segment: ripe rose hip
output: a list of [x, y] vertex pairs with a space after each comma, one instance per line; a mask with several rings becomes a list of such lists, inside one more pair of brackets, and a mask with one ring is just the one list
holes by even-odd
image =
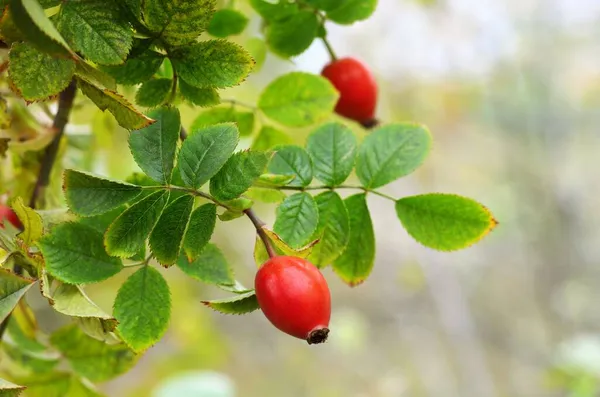
[[375, 112], [377, 100], [377, 86], [373, 76], [366, 66], [357, 60], [352, 58], [344, 58], [333, 61], [322, 70], [321, 74], [330, 81], [339, 92], [340, 97], [336, 106], [335, 112], [347, 118], [357, 121], [367, 128], [372, 127], [377, 124], [375, 117]]
[[310, 344], [322, 343], [327, 339], [331, 308], [329, 288], [325, 279], [317, 268], [309, 262], [300, 258], [288, 256], [276, 256], [264, 263], [257, 273], [255, 279], [255, 289], [258, 302], [264, 314], [271, 323], [280, 330], [295, 337], [306, 340]]
[[9, 222], [15, 227], [19, 229], [23, 229], [23, 226], [15, 212], [9, 207], [5, 205], [0, 204], [0, 228], [5, 228], [4, 225], [5, 221]]

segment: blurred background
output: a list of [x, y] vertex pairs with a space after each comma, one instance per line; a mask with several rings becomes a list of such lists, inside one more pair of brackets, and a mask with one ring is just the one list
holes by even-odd
[[[369, 197], [377, 241], [376, 265], [370, 278], [362, 285], [350, 289], [327, 268], [324, 272], [332, 289], [333, 308], [330, 341], [314, 347], [276, 331], [259, 311], [242, 317], [219, 315], [200, 305], [200, 300], [222, 297], [223, 292], [183, 276], [177, 269], [163, 273], [169, 278], [174, 304], [168, 335], [142, 358], [131, 372], [101, 387], [109, 396], [306, 397], [585, 397], [600, 396], [600, 287], [600, 212], [597, 208], [600, 184], [600, 0], [382, 0], [370, 20], [347, 27], [328, 25], [330, 40], [339, 57], [353, 56], [370, 65], [380, 85], [379, 117], [385, 121], [417, 121], [431, 128], [435, 146], [426, 164], [413, 174], [383, 189], [395, 197], [428, 192], [453, 192], [477, 199], [493, 211], [501, 225], [480, 243], [462, 252], [438, 253], [420, 246], [403, 231], [390, 203], [377, 197]], [[82, 150], [93, 146], [93, 152], [69, 151], [67, 160], [106, 175], [122, 179], [136, 169], [125, 142], [126, 132], [117, 128], [111, 117], [96, 111], [89, 126], [90, 112], [79, 111], [69, 129], [73, 143], [86, 136], [94, 141], [81, 139]], [[321, 42], [316, 41], [306, 53], [290, 62], [268, 55], [261, 69], [240, 87], [222, 95], [254, 104], [262, 88], [276, 76], [295, 69], [318, 73], [329, 59]], [[224, 250], [242, 284], [251, 285], [256, 267], [253, 261], [254, 229], [245, 218], [219, 224], [213, 240]], [[118, 286], [128, 274], [86, 290], [105, 309], [110, 310]], [[234, 39], [243, 45], [259, 35], [259, 20], [241, 0], [237, 6], [255, 17], [244, 35]], [[274, 206], [260, 205], [256, 210], [267, 223], [274, 219]], [[183, 107], [183, 120], [188, 126], [201, 110]], [[296, 143], [302, 143], [308, 131], [289, 131]], [[57, 326], [48, 309], [48, 328]], [[45, 303], [40, 301], [37, 309], [44, 313]]]

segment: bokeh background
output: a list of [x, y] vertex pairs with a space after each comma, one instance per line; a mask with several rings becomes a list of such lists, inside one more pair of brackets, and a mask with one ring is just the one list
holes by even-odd
[[[453, 192], [478, 199], [494, 212], [501, 225], [479, 244], [458, 253], [438, 253], [416, 244], [402, 228], [389, 201], [369, 197], [377, 241], [376, 265], [371, 277], [362, 285], [350, 289], [328, 269], [324, 271], [333, 294], [332, 334], [327, 344], [312, 346], [276, 331], [259, 312], [244, 316], [222, 316], [202, 306], [199, 300], [222, 297], [223, 292], [185, 277], [176, 269], [167, 272], [173, 296], [172, 320], [166, 337], [143, 357], [133, 371], [101, 387], [109, 396], [304, 397], [599, 397], [600, 355], [600, 212], [597, 208], [600, 186], [600, 0], [382, 0], [371, 19], [348, 27], [328, 26], [330, 41], [339, 56], [353, 55], [371, 66], [380, 87], [379, 117], [386, 121], [416, 121], [428, 125], [434, 136], [434, 148], [426, 164], [413, 174], [384, 188], [386, 193], [397, 197], [427, 192]], [[79, 110], [69, 128], [70, 143], [84, 150], [69, 149], [66, 161], [118, 179], [136, 170], [125, 143], [126, 132], [118, 128], [109, 116], [90, 109]], [[321, 42], [316, 41], [306, 53], [290, 62], [268, 55], [263, 67], [243, 85], [221, 95], [254, 103], [261, 89], [276, 76], [295, 69], [318, 73], [329, 58]], [[256, 267], [252, 257], [254, 230], [245, 218], [219, 224], [213, 240], [224, 250], [242, 284], [251, 285]], [[123, 276], [86, 291], [108, 311]], [[255, 17], [243, 36], [234, 39], [243, 44], [259, 34], [260, 23], [243, 0], [235, 4]], [[49, 329], [62, 322], [40, 301], [31, 300]], [[275, 207], [262, 204], [256, 209], [263, 219], [272, 223]], [[183, 119], [188, 126], [200, 110], [183, 107]], [[289, 131], [294, 140], [301, 144], [309, 130]]]

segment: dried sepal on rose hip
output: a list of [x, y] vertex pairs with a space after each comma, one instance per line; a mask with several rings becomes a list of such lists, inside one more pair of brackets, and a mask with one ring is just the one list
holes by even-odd
[[326, 341], [329, 331], [329, 325], [331, 310], [331, 301], [330, 292], [326, 280], [318, 269], [311, 263], [303, 259], [289, 256], [275, 256], [264, 263], [258, 271], [255, 278], [255, 290], [258, 303], [266, 317], [276, 328], [290, 335], [305, 340], [310, 344], [322, 343]]
[[375, 117], [375, 113], [377, 101], [377, 86], [374, 78], [370, 71], [366, 66], [356, 59], [347, 57], [335, 60], [325, 66], [321, 73], [322, 76], [328, 79], [339, 92], [340, 96], [335, 108], [335, 112], [344, 117], [357, 121], [367, 128], [374, 127], [378, 123]]

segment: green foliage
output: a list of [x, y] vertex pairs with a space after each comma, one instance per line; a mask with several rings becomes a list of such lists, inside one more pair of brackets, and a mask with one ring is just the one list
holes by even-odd
[[264, 152], [246, 151], [242, 151], [231, 156], [220, 170], [210, 181], [210, 191], [211, 195], [219, 200], [228, 201], [238, 197], [249, 189], [253, 183], [263, 172], [268, 162], [268, 157]]
[[143, 351], [158, 341], [167, 330], [171, 309], [171, 298], [168, 285], [160, 273], [155, 268], [144, 266], [128, 278], [119, 290], [115, 300], [113, 313], [119, 324], [117, 328], [118, 333], [131, 349], [137, 352]]
[[44, 256], [46, 269], [50, 275], [66, 283], [76, 284], [98, 282], [106, 279], [118, 273], [123, 267], [121, 261], [117, 258], [109, 256], [104, 249], [102, 234], [90, 227], [79, 223], [67, 222], [53, 228], [50, 234], [45, 235], [38, 243], [39, 248]]
[[233, 273], [226, 259], [217, 246], [209, 243], [202, 248], [195, 259], [191, 261], [183, 254], [177, 262], [177, 266], [187, 275], [195, 279], [206, 283], [220, 285], [234, 285]]
[[0, 269], [0, 321], [3, 321], [10, 313], [18, 303], [25, 293], [32, 285], [33, 281], [19, 276], [5, 269]]
[[254, 311], [260, 308], [253, 289], [252, 291], [234, 296], [230, 298], [217, 300], [203, 301], [202, 303], [214, 310], [226, 314], [246, 314]]
[[263, 18], [269, 22], [279, 21], [292, 16], [299, 11], [298, 4], [284, 1], [277, 2], [275, 3], [270, 1], [260, 0], [250, 0], [251, 5], [261, 16]]
[[135, 101], [138, 105], [146, 107], [154, 107], [159, 106], [167, 102], [172, 89], [173, 81], [168, 78], [155, 78], [157, 79], [152, 79], [144, 83], [137, 92]]
[[245, 15], [238, 11], [231, 9], [223, 9], [216, 12], [213, 16], [208, 26], [208, 33], [216, 37], [223, 38], [234, 35], [237, 35], [243, 32], [247, 25], [249, 20]]
[[43, 100], [55, 95], [62, 91], [70, 82], [75, 70], [75, 62], [70, 59], [65, 59], [55, 58], [38, 50], [28, 43], [14, 43], [9, 53], [9, 72], [11, 80], [20, 95], [25, 99], [29, 101]]
[[254, 140], [251, 147], [252, 150], [262, 151], [266, 151], [280, 145], [287, 145], [292, 143], [291, 139], [284, 133], [277, 129], [270, 126], [263, 126]]
[[318, 195], [314, 198], [318, 208], [318, 215], [319, 221], [315, 232], [312, 237], [313, 240], [320, 240], [314, 247], [308, 259], [318, 267], [324, 267], [332, 263], [346, 248], [350, 234], [349, 214], [344, 202], [337, 192], [327, 191]]
[[181, 176], [186, 185], [194, 188], [198, 188], [203, 185], [221, 169], [233, 152], [237, 145], [239, 137], [239, 133], [235, 125], [229, 123], [225, 123], [199, 130], [193, 130], [191, 135], [186, 140], [183, 144], [180, 151], [178, 160]]
[[259, 108], [271, 119], [289, 127], [305, 127], [321, 121], [331, 114], [337, 102], [339, 95], [331, 83], [323, 77], [303, 72], [292, 72], [277, 78], [267, 86], [260, 96], [258, 104]]
[[192, 213], [187, 231], [184, 239], [183, 248], [187, 257], [190, 262], [197, 258], [211, 238], [215, 227], [217, 214], [216, 205], [209, 203], [199, 207]]
[[[179, 92], [182, 97], [194, 105], [203, 107], [214, 106], [220, 103], [220, 97], [216, 89], [212, 88], [197, 88], [192, 86], [181, 80], [179, 83]], [[232, 120], [222, 120], [225, 121], [234, 121]]]
[[[114, 77], [117, 83], [131, 85], [141, 83], [147, 81], [157, 72], [164, 60], [164, 56], [157, 52], [149, 49], [141, 51], [134, 45], [132, 52], [137, 51], [138, 53], [127, 58], [126, 62], [120, 65], [112, 66], [103, 66], [102, 70]], [[137, 46], [144, 48], [147, 43], [140, 42]]]
[[43, 236], [43, 224], [42, 219], [39, 214], [29, 207], [24, 204], [22, 198], [19, 197], [12, 202], [11, 206], [21, 222], [24, 230], [17, 235], [26, 246], [29, 246]]
[[370, 188], [380, 187], [412, 172], [423, 163], [431, 147], [431, 137], [429, 131], [422, 126], [411, 124], [390, 124], [377, 129], [365, 138], [358, 152], [356, 172], [363, 186]]
[[310, 46], [317, 35], [319, 24], [317, 16], [314, 12], [308, 10], [292, 13], [289, 17], [275, 20], [269, 24], [266, 36], [269, 47], [272, 52], [283, 57], [289, 57], [298, 55], [304, 52]]
[[342, 184], [348, 177], [352, 171], [356, 155], [357, 147], [357, 141], [354, 135], [348, 128], [341, 124], [337, 123], [332, 123], [324, 125], [316, 130], [307, 138], [306, 149], [310, 156], [313, 164], [315, 178], [321, 181], [327, 186], [336, 186]]
[[133, 40], [133, 33], [129, 26], [128, 21], [124, 19], [119, 9], [103, 0], [80, 0], [64, 2], [58, 15], [56, 26], [70, 44], [72, 49], [80, 53], [91, 61], [99, 64], [110, 65], [123, 64], [132, 46]]
[[415, 240], [428, 247], [443, 251], [451, 251], [461, 249], [471, 245], [479, 240], [495, 227], [497, 223], [488, 209], [475, 201], [461, 196], [446, 194], [435, 193], [423, 195], [407, 197], [400, 199], [396, 202], [396, 212], [404, 227]]
[[141, 188], [135, 185], [103, 179], [84, 172], [72, 170], [66, 170], [63, 175], [63, 185], [66, 199], [70, 209], [76, 214], [82, 216], [92, 216], [102, 214], [130, 201], [140, 194]]
[[375, 253], [375, 240], [372, 222], [366, 201], [366, 194], [356, 194], [345, 199], [344, 202], [349, 214], [349, 219], [350, 233], [346, 249], [333, 263], [333, 269], [340, 278], [351, 286], [355, 286], [363, 282], [369, 275], [374, 265]]
[[200, 113], [191, 125], [191, 130], [201, 129], [220, 123], [232, 122], [236, 124], [241, 136], [246, 136], [253, 133], [255, 117], [253, 112], [240, 111], [233, 106], [228, 106], [226, 107], [214, 107]]
[[149, 241], [152, 253], [159, 262], [163, 265], [168, 266], [174, 263], [177, 259], [183, 243], [183, 240], [192, 212], [194, 200], [193, 196], [185, 195], [180, 197], [167, 206], [161, 216], [158, 222], [152, 231]]
[[311, 194], [305, 193], [297, 193], [286, 198], [279, 206], [277, 210], [277, 218], [273, 227], [274, 231], [288, 244], [295, 249], [307, 244], [317, 228], [319, 215], [317, 206]]
[[313, 172], [312, 163], [309, 155], [303, 148], [293, 145], [286, 145], [284, 146], [278, 146], [274, 148], [275, 154], [272, 158], [268, 166], [268, 170], [271, 174], [294, 176], [294, 178], [289, 181], [288, 185], [293, 186], [308, 186], [311, 182], [313, 178]]
[[328, 19], [339, 24], [351, 24], [357, 21], [368, 19], [375, 10], [377, 6], [377, 0], [349, 0], [345, 1], [341, 4], [337, 1], [338, 7], [332, 7], [328, 5], [333, 4], [331, 0], [318, 0], [316, 1], [322, 4], [326, 3], [327, 11], [326, 15]]
[[22, 386], [14, 384], [3, 379], [0, 379], [0, 395], [4, 397], [16, 397], [20, 395], [26, 388], [25, 386]]

